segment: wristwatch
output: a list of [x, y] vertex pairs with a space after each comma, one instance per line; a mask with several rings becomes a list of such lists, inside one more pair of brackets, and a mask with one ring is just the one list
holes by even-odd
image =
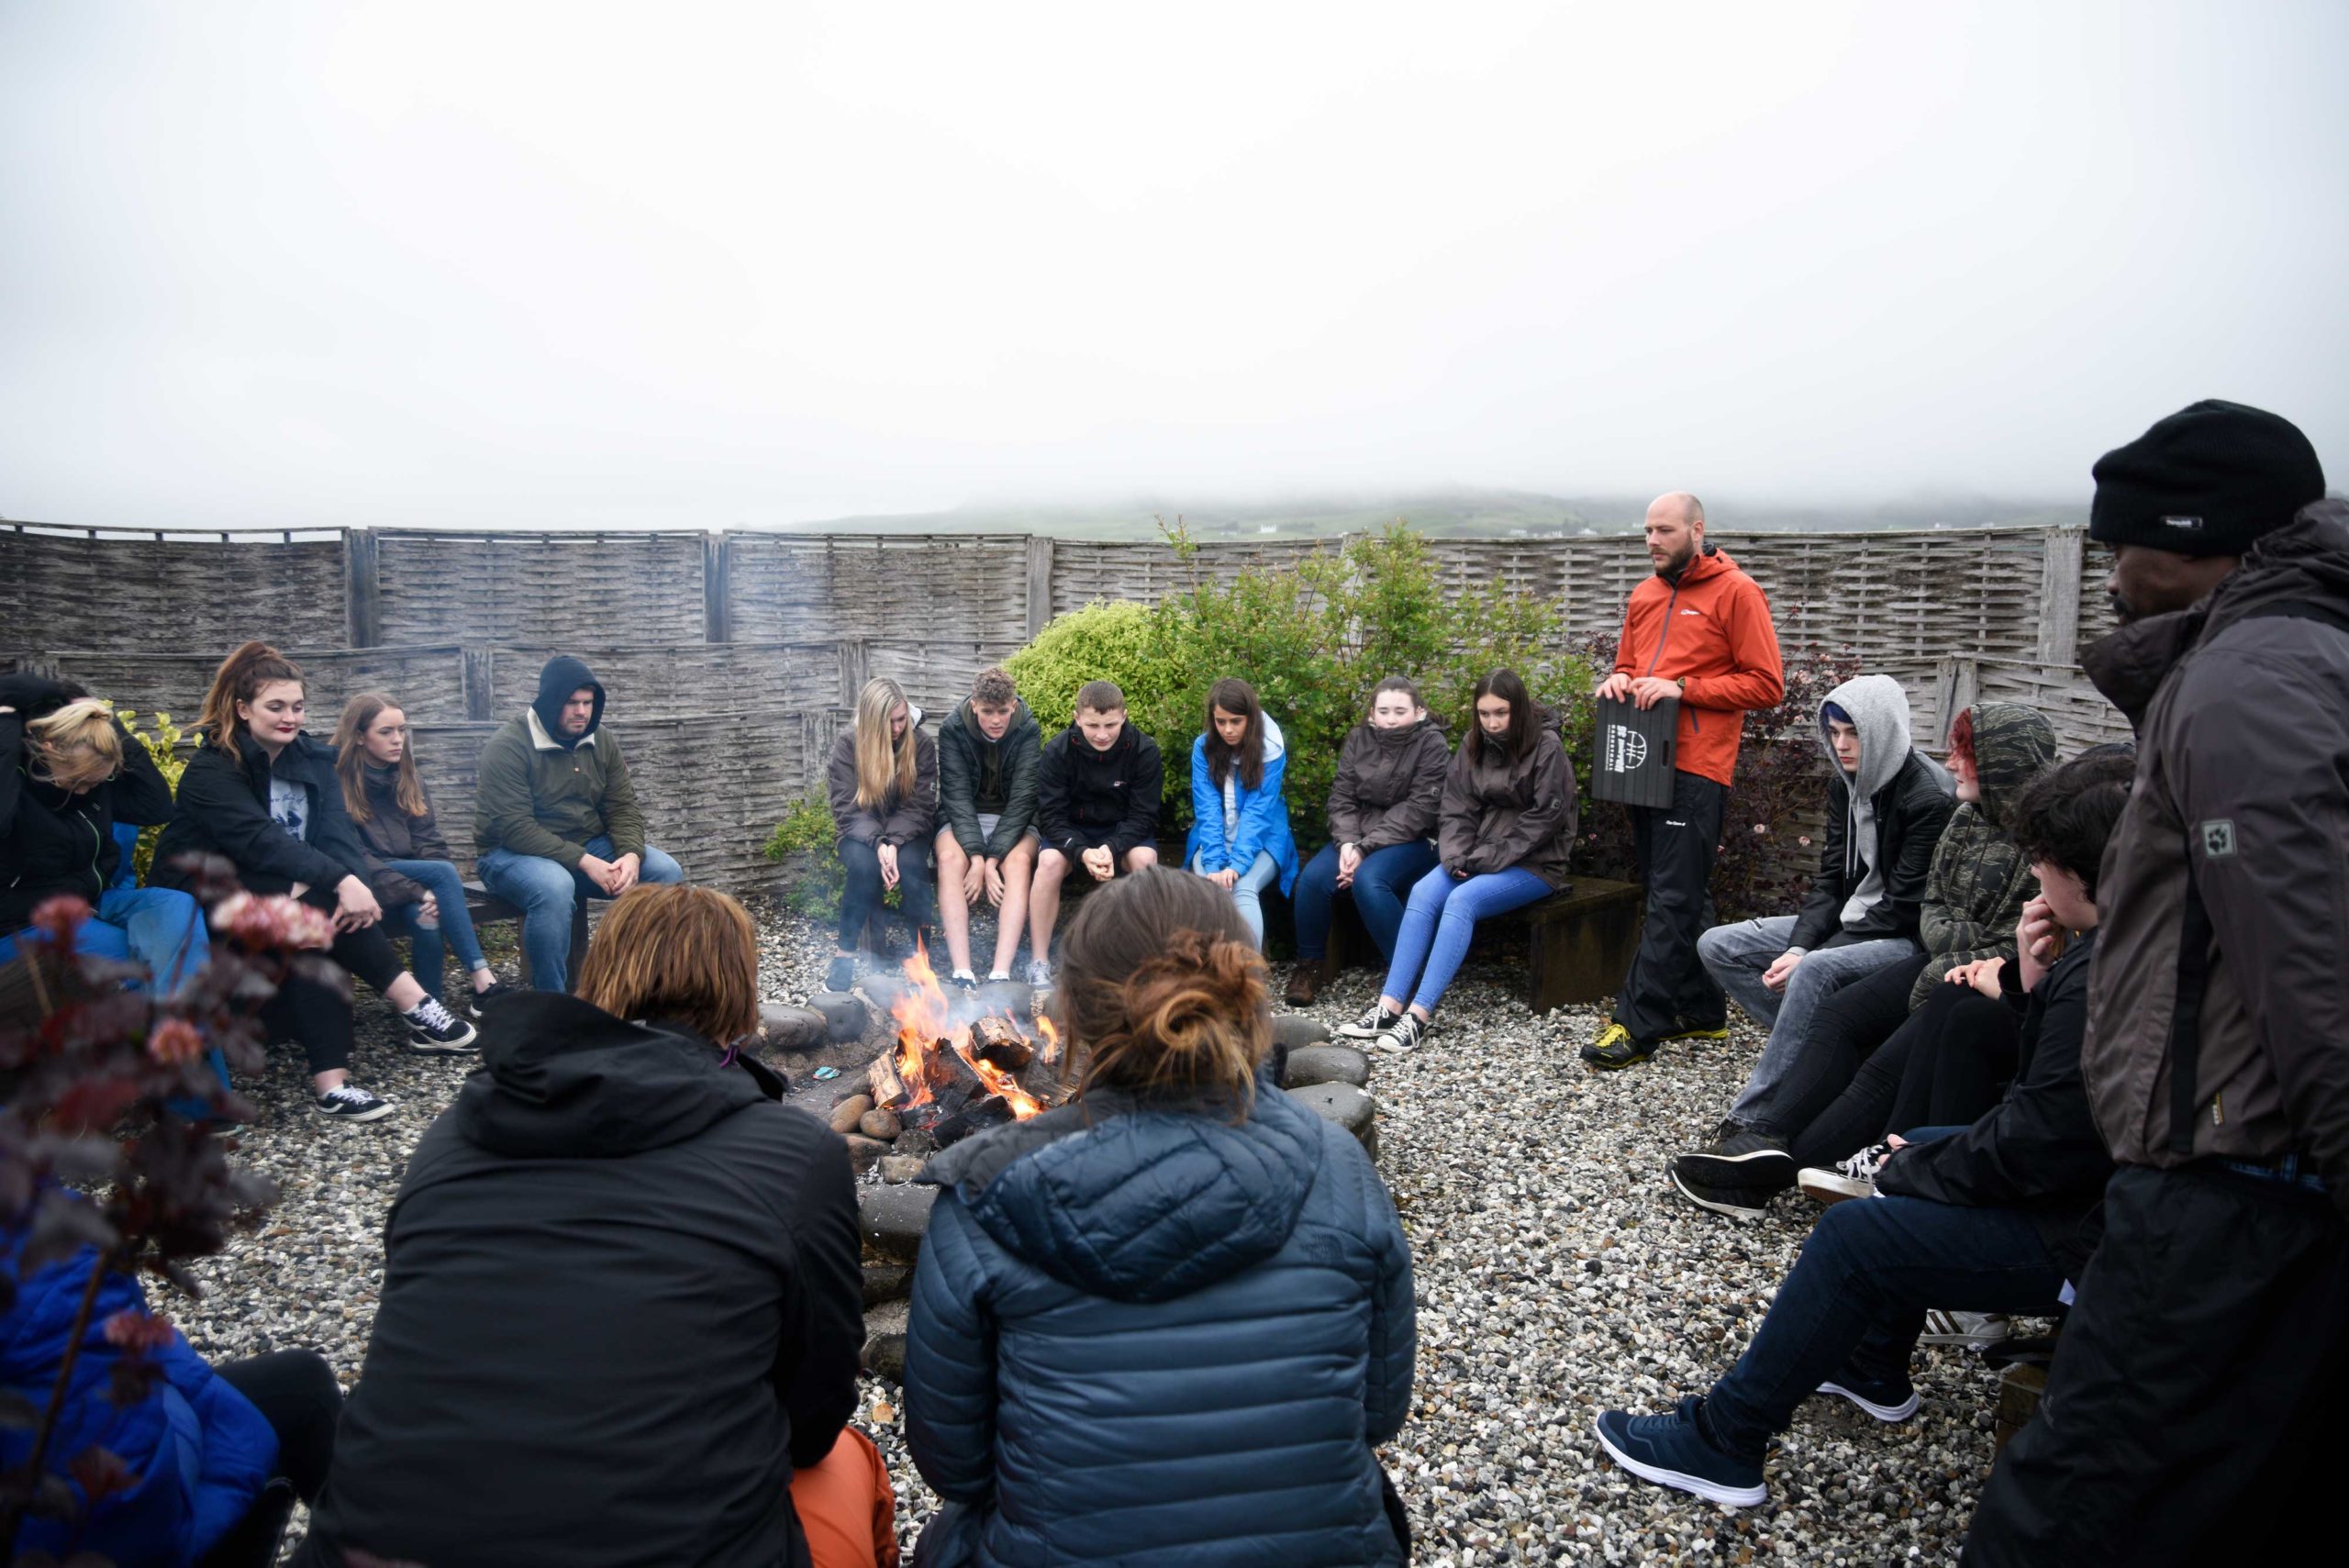
[[1676, 678], [1676, 687], [1679, 693], [1685, 696], [1687, 678], [1685, 674]]

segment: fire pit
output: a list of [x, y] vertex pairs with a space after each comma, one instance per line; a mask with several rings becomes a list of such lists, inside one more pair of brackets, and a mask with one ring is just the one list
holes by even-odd
[[873, 1059], [866, 1074], [873, 1107], [896, 1121], [901, 1134], [926, 1134], [929, 1145], [939, 1149], [989, 1128], [1034, 1117], [1066, 1098], [1062, 1045], [1050, 1020], [1037, 1014], [1025, 1019], [988, 1000], [985, 992], [945, 994], [924, 951], [918, 949], [903, 965], [906, 990], [889, 1009], [897, 1029], [894, 1048]]

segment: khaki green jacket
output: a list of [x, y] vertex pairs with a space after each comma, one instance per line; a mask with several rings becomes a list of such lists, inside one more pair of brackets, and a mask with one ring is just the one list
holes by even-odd
[[608, 835], [616, 855], [644, 853], [644, 826], [617, 740], [607, 724], [568, 751], [549, 736], [534, 712], [527, 711], [495, 732], [480, 757], [476, 795], [476, 852], [501, 847], [514, 853], [551, 859], [575, 870], [589, 840]]

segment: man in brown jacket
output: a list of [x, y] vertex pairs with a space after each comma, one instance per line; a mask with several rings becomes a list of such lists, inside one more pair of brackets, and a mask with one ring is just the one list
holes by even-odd
[[2208, 401], [2174, 415], [2098, 462], [2090, 535], [2114, 548], [2111, 590], [2124, 626], [2087, 651], [2088, 673], [2138, 728], [2140, 756], [2131, 800], [2104, 860], [2083, 1073], [2098, 1125], [2119, 1168], [2106, 1191], [2103, 1240], [2085, 1268], [2036, 1418], [2009, 1446], [1978, 1506], [1965, 1553], [1968, 1563], [2269, 1561], [2314, 1509], [2310, 1491], [2337, 1477], [2349, 1351], [2349, 506], [2325, 500], [2318, 457], [2302, 433], [2276, 415]]

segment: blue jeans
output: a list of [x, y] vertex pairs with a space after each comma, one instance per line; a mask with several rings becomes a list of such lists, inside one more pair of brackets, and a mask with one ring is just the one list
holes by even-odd
[[[1391, 962], [1410, 888], [1438, 864], [1433, 843], [1421, 840], [1372, 851], [1359, 862], [1351, 889], [1354, 907], [1384, 962]], [[1338, 846], [1326, 844], [1302, 870], [1293, 894], [1297, 960], [1313, 963], [1325, 956], [1337, 891]]]
[[1928, 1308], [2034, 1315], [2054, 1312], [2065, 1280], [2031, 1219], [2018, 1209], [1961, 1207], [1911, 1197], [1881, 1196], [1833, 1205], [1821, 1214], [1748, 1351], [1708, 1395], [1703, 1412], [1716, 1444], [1734, 1455], [1759, 1461], [1769, 1437], [1787, 1427], [1795, 1408], [1824, 1382], [1850, 1377], [1880, 1387], [1907, 1387], [1909, 1358]]
[[[77, 952], [120, 962], [143, 963], [162, 995], [173, 995], [208, 963], [208, 937], [200, 908], [190, 895], [173, 889], [116, 887], [105, 891], [74, 937]], [[12, 961], [21, 941], [44, 940], [40, 933], [28, 929], [0, 940], [0, 964]]]
[[[580, 897], [601, 899], [610, 896], [583, 873], [550, 858], [518, 854], [498, 847], [479, 855], [476, 869], [489, 892], [524, 912], [523, 940], [534, 986], [544, 991], [566, 988], [573, 912]], [[649, 844], [643, 853], [639, 880], [647, 884], [674, 884], [685, 880], [677, 861]], [[607, 861], [616, 854], [609, 837], [599, 836], [584, 845], [588, 853]]]
[[1920, 950], [1908, 939], [1885, 939], [1812, 950], [1804, 956], [1780, 993], [1773, 993], [1762, 984], [1762, 974], [1786, 951], [1797, 924], [1793, 916], [1763, 918], [1710, 928], [1698, 940], [1698, 956], [1715, 982], [1751, 1017], [1771, 1029], [1763, 1051], [1730, 1113], [1741, 1126], [1778, 1126], [1776, 1097], [1792, 1064], [1809, 1044], [1812, 1015], [1819, 1004], [1842, 987]]
[[1553, 891], [1540, 876], [1521, 866], [1459, 880], [1440, 864], [1419, 879], [1410, 893], [1382, 995], [1400, 998], [1416, 975], [1419, 986], [1408, 1001], [1431, 1014], [1464, 961], [1475, 921], [1534, 902]]
[[435, 896], [439, 913], [439, 929], [428, 929], [417, 925], [417, 908], [409, 905], [392, 911], [386, 926], [410, 935], [410, 972], [432, 996], [440, 995], [444, 972], [444, 945], [453, 947], [468, 975], [486, 964], [466, 906], [464, 888], [455, 865], [446, 861], [392, 860], [384, 862], [388, 869], [421, 884]]
[[[1256, 948], [1261, 951], [1264, 944], [1264, 919], [1261, 898], [1263, 889], [1273, 883], [1278, 875], [1278, 864], [1269, 853], [1260, 851], [1250, 867], [1241, 874], [1230, 891], [1236, 908], [1250, 929]], [[1189, 869], [1196, 874], [1204, 874], [1202, 857], [1195, 855]]]

